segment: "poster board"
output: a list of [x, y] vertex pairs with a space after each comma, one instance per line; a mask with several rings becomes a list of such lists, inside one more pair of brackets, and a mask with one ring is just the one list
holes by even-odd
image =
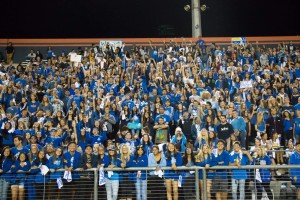
[[104, 51], [108, 43], [109, 45], [109, 46], [113, 48], [114, 51], [117, 47], [120, 47], [121, 48], [123, 44], [123, 41], [119, 40], [100, 40], [99, 45], [99, 46], [102, 50], [103, 51]]

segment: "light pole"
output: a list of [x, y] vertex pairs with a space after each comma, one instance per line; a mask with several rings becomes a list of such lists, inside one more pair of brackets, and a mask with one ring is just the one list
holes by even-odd
[[202, 30], [201, 17], [200, 0], [191, 0], [191, 4], [192, 20], [192, 37], [195, 38], [199, 36], [202, 37]]

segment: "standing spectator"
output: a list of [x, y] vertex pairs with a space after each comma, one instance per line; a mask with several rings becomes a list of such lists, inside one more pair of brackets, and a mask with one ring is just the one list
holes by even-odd
[[[108, 200], [117, 200], [118, 196], [119, 184], [119, 173], [115, 171], [107, 171], [107, 172], [105, 175], [105, 185], [106, 189], [107, 197]], [[114, 146], [109, 146], [108, 149], [108, 159], [106, 159], [103, 161], [104, 167], [112, 169], [113, 168], [117, 167], [117, 154], [116, 150]]]
[[162, 172], [160, 168], [166, 166], [166, 161], [163, 151], [162, 153], [157, 145], [153, 145], [152, 149], [152, 153], [149, 154], [148, 161], [148, 166], [151, 167], [156, 167], [156, 170], [154, 171], [150, 171], [147, 179], [148, 181], [148, 188], [151, 193], [150, 194], [148, 197], [151, 198], [155, 198], [158, 196], [156, 195], [161, 195], [162, 199], [164, 199], [166, 195], [165, 193], [164, 184], [162, 176]]
[[293, 134], [295, 138], [296, 142], [300, 142], [300, 109], [299, 109], [297, 110], [296, 111], [296, 118], [293, 119], [293, 128], [294, 134]]
[[[120, 181], [119, 194], [120, 198], [131, 198], [133, 187], [132, 176], [132, 172], [129, 172], [125, 171], [120, 173]], [[123, 144], [119, 146], [120, 152], [117, 158], [117, 166], [122, 168], [124, 169], [125, 168], [132, 167], [133, 163], [133, 157], [131, 153], [129, 145], [125, 144]]]
[[0, 160], [0, 199], [4, 199], [3, 200], [7, 199], [7, 195], [9, 184], [10, 179], [12, 174], [6, 173], [10, 170], [13, 163], [13, 160], [10, 147], [6, 147], [8, 146], [4, 147], [1, 153]]
[[276, 108], [271, 108], [271, 113], [267, 121], [266, 127], [267, 125], [267, 131], [268, 137], [272, 137], [271, 133], [277, 132], [279, 133], [283, 133], [283, 121], [281, 117], [276, 113], [278, 113]]
[[19, 135], [15, 135], [17, 136], [14, 136], [14, 144], [15, 146], [11, 149], [12, 153], [12, 154], [16, 160], [18, 158], [20, 153], [23, 153], [28, 154], [29, 152], [29, 150], [23, 146], [22, 141], [23, 141], [23, 137]]
[[234, 131], [234, 134], [239, 137], [239, 141], [241, 142], [241, 146], [245, 148], [246, 146], [246, 124], [244, 119], [240, 116], [238, 116], [238, 112], [237, 110], [233, 110], [232, 115], [233, 113], [233, 119], [231, 123], [232, 126]]
[[15, 50], [15, 49], [12, 44], [12, 42], [9, 42], [6, 48], [6, 63], [9, 65], [11, 65], [13, 61]]
[[[273, 195], [271, 190], [270, 188], [271, 174], [270, 169], [264, 168], [260, 169], [256, 169], [254, 180], [256, 182], [257, 198], [257, 199], [261, 199], [263, 191], [262, 188], [266, 191], [269, 199], [273, 199]], [[256, 155], [253, 159], [253, 162], [251, 162], [255, 165], [259, 165], [263, 166], [270, 165], [272, 164], [271, 160], [267, 154], [266, 156], [266, 152], [264, 147], [257, 147], [256, 150]]]
[[217, 128], [218, 138], [224, 140], [227, 144], [229, 141], [230, 135], [234, 132], [233, 129], [233, 128], [231, 124], [227, 122], [226, 117], [225, 115], [221, 115], [220, 120], [220, 124]]
[[167, 199], [170, 200], [175, 199], [173, 200], [178, 200], [178, 184], [179, 174], [177, 168], [177, 166], [182, 166], [182, 157], [180, 152], [177, 152], [177, 151], [174, 144], [173, 143], [169, 143], [167, 147], [166, 156], [166, 166], [168, 167], [172, 167], [172, 170], [165, 170], [164, 173], [166, 186], [167, 192]]
[[74, 199], [76, 194], [76, 190], [78, 182], [78, 180], [80, 176], [78, 172], [74, 171], [76, 169], [80, 167], [79, 165], [79, 161], [81, 156], [81, 153], [77, 151], [77, 147], [76, 143], [72, 141], [68, 145], [68, 153], [67, 151], [64, 155], [64, 166], [65, 172], [71, 173], [71, 182], [66, 181], [64, 184], [64, 195], [62, 198], [70, 199]]
[[[239, 193], [240, 199], [245, 199], [245, 182], [248, 177], [247, 174], [247, 170], [245, 169], [239, 169], [237, 170], [232, 170], [232, 196], [233, 200], [237, 200], [237, 189], [239, 186]], [[234, 144], [233, 151], [230, 155], [230, 166], [236, 166], [240, 168], [245, 165], [249, 165], [250, 162], [252, 162], [252, 158], [249, 153], [250, 152], [241, 150], [241, 147], [239, 142], [235, 142]]]
[[293, 130], [292, 117], [290, 111], [286, 110], [284, 110], [283, 113], [283, 133], [281, 135], [281, 143], [285, 148], [287, 145], [287, 141], [290, 139], [294, 140], [293, 134]]
[[37, 158], [32, 162], [30, 173], [33, 174], [34, 180], [34, 185], [36, 192], [36, 199], [44, 199], [44, 193], [46, 196], [47, 192], [44, 190], [47, 189], [43, 186], [49, 181], [49, 176], [42, 175], [41, 172], [44, 164], [45, 167], [47, 163], [48, 165], [48, 159], [47, 159], [44, 151], [43, 150], [39, 150]]
[[104, 126], [107, 128], [107, 135], [108, 139], [113, 139], [115, 138], [115, 134], [114, 136], [112, 128], [115, 123], [116, 125], [116, 121], [113, 115], [110, 114], [110, 109], [111, 108], [107, 107], [105, 109], [105, 114], [101, 116], [100, 121], [103, 125]]
[[[210, 147], [206, 144], [205, 143], [199, 151], [195, 158], [196, 158], [195, 161], [197, 166], [208, 168], [213, 166], [215, 161], [215, 157], [213, 153], [211, 152]], [[211, 186], [212, 184], [213, 172], [208, 171], [206, 179], [207, 193], [207, 199], [210, 200], [211, 198]], [[204, 192], [203, 185], [203, 173], [201, 169], [199, 172], [200, 186], [202, 198], [203, 200], [203, 195], [205, 191]]]
[[[296, 169], [291, 169], [290, 171], [293, 183], [294, 183], [297, 189], [297, 199], [300, 199], [300, 173], [299, 168], [294, 168]], [[300, 142], [297, 142], [296, 145], [295, 152], [291, 155], [290, 160], [290, 164], [293, 165], [299, 165], [300, 163]]]
[[27, 154], [23, 152], [22, 152], [18, 154], [18, 158], [17, 159], [14, 163], [11, 168], [11, 172], [14, 173], [11, 181], [12, 183], [11, 187], [12, 193], [12, 199], [15, 200], [20, 199], [20, 200], [24, 199], [25, 186], [26, 178], [26, 174], [24, 173], [15, 173], [19, 170], [21, 170], [25, 172], [29, 171], [31, 166], [28, 158]]
[[52, 198], [56, 199], [60, 199], [61, 194], [61, 190], [57, 188], [57, 179], [61, 179], [63, 177], [63, 173], [55, 170], [58, 170], [63, 169], [63, 149], [61, 148], [57, 148], [55, 151], [54, 155], [49, 158], [49, 162], [48, 163], [50, 171], [50, 176], [49, 191], [53, 191], [52, 195], [51, 193]]
[[177, 127], [175, 130], [175, 134], [172, 136], [171, 143], [175, 144], [179, 144], [179, 148], [180, 146], [179, 151], [181, 152], [185, 152], [186, 145], [187, 143], [187, 139], [185, 135], [182, 131], [180, 127]]
[[[147, 172], [145, 171], [138, 171], [133, 174], [134, 175], [136, 191], [136, 199], [139, 200], [146, 200], [147, 198]], [[138, 146], [136, 149], [136, 153], [135, 157], [133, 161], [133, 166], [136, 167], [147, 167], [148, 165], [148, 159], [146, 154], [145, 153], [143, 146]]]
[[[212, 183], [212, 191], [216, 193], [216, 199], [219, 200], [227, 200], [228, 190], [228, 175], [227, 170], [223, 169], [218, 169], [220, 170], [216, 170]], [[215, 164], [217, 166], [228, 166], [229, 164], [230, 157], [228, 152], [226, 151], [225, 150], [225, 141], [221, 139], [218, 142], [217, 146], [217, 150]]]
[[[86, 172], [86, 171], [81, 173], [80, 181], [78, 190], [81, 190], [80, 195], [76, 195], [79, 196], [83, 197], [81, 198], [87, 198], [89, 199], [94, 196], [92, 194], [93, 182], [92, 178], [93, 176], [92, 172]], [[85, 170], [98, 167], [97, 166], [97, 162], [98, 162], [97, 156], [92, 154], [93, 152], [93, 150], [92, 145], [87, 145], [85, 148], [85, 153], [81, 155], [79, 162], [79, 168]]]
[[[191, 117], [190, 119], [189, 114], [186, 110], [186, 112], [184, 112], [183, 116], [180, 120], [179, 118], [179, 123], [178, 123], [180, 128], [181, 128], [183, 133], [184, 133], [187, 140], [189, 142], [193, 140], [192, 135], [191, 129], [193, 121], [193, 117]], [[172, 135], [174, 134], [172, 133], [171, 133]]]

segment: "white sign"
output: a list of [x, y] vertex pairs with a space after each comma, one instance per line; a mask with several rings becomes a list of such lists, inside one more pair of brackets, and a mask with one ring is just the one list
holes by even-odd
[[113, 50], [114, 50], [118, 47], [120, 47], [121, 48], [123, 44], [124, 43], [120, 40], [100, 40], [99, 45], [99, 46], [102, 50], [103, 51], [104, 51], [108, 43], [111, 49], [112, 46]]
[[71, 54], [70, 61], [73, 62], [77, 63], [81, 62], [82, 56], [83, 55]]
[[252, 88], [252, 81], [241, 81], [240, 87], [241, 89], [244, 88]]

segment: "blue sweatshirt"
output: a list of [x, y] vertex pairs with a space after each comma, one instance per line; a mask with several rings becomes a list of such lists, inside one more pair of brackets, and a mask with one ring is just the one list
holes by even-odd
[[41, 174], [41, 170], [40, 168], [43, 164], [42, 162], [36, 163], [38, 162], [33, 161], [35, 162], [32, 162], [32, 167], [36, 166], [38, 168], [32, 169], [31, 168], [30, 173], [34, 175], [34, 179], [33, 177], [35, 183], [45, 183], [43, 182], [47, 183], [49, 180], [49, 176], [45, 175], [45, 176]]
[[238, 130], [239, 132], [244, 133], [246, 132], [246, 124], [243, 118], [239, 116], [240, 117], [234, 118], [231, 122], [231, 124], [234, 130]]
[[[103, 160], [102, 158], [99, 162], [99, 164], [104, 164], [104, 168], [106, 168], [110, 165], [116, 165], [117, 167], [117, 159], [111, 158], [108, 157], [110, 156], [104, 155]], [[113, 171], [113, 174], [109, 177], [108, 175], [109, 171], [108, 169], [106, 173], [105, 171], [105, 178], [109, 179], [110, 180], [119, 180], [119, 173], [117, 171]]]
[[[132, 167], [148, 167], [148, 158], [146, 154], [143, 154], [141, 157], [137, 156], [134, 158]], [[142, 171], [140, 172], [141, 174], [140, 179], [142, 180], [146, 180], [147, 176], [147, 172], [146, 171]], [[138, 172], [135, 171], [133, 175], [134, 176], [134, 180], [135, 182], [139, 179], [138, 176], [137, 178]]]
[[[271, 180], [271, 174], [270, 169], [264, 168], [259, 170], [262, 182], [270, 182]], [[260, 163], [258, 164], [260, 165], [270, 165], [272, 164], [271, 160], [269, 156], [265, 155], [265, 156], [261, 158], [257, 157], [259, 158], [253, 158], [252, 164]]]
[[[215, 165], [216, 159], [214, 155], [213, 154], [209, 155], [205, 160], [205, 157], [201, 163], [200, 160], [196, 160], [195, 164], [197, 165], [195, 166], [205, 167], [207, 163], [208, 165], [209, 163], [210, 167], [211, 167]], [[210, 169], [207, 173], [207, 179], [212, 179], [214, 175], [214, 171], [213, 173]], [[203, 170], [199, 170], [199, 179], [203, 180]]]
[[[248, 156], [242, 153], [237, 153], [233, 151], [233, 152], [230, 153], [230, 163], [235, 163], [236, 161], [236, 159], [238, 159], [241, 166], [247, 165], [249, 164], [249, 160]], [[245, 169], [235, 169], [233, 170], [232, 171], [232, 179], [236, 179], [239, 180], [243, 179], [247, 179], [247, 170]]]
[[[175, 165], [179, 167], [180, 166], [182, 166], [182, 156], [180, 152], [178, 152], [177, 155], [173, 155], [173, 153], [169, 159], [167, 156], [168, 155], [165, 155], [166, 159], [166, 165], [167, 167], [171, 167], [173, 162], [174, 164], [175, 162]], [[173, 179], [177, 181], [179, 177], [180, 173], [177, 172], [173, 170], [165, 170], [164, 173], [165, 178], [168, 179]]]
[[9, 182], [12, 176], [10, 173], [6, 173], [10, 170], [13, 163], [13, 160], [8, 158], [3, 158], [2, 162], [2, 166], [1, 164], [0, 169], [2, 169], [2, 173], [0, 174], [0, 178], [6, 180], [4, 181]]
[[[48, 162], [48, 166], [50, 170], [52, 169], [56, 170], [60, 169], [64, 169], [63, 162], [63, 158], [61, 157], [56, 158], [54, 162], [53, 159], [55, 158], [51, 157], [50, 157]], [[57, 180], [55, 179], [59, 178], [63, 177], [63, 172], [58, 172], [54, 171], [56, 172], [51, 172], [50, 175], [50, 180]]]
[[17, 160], [17, 162], [16, 160], [11, 168], [11, 172], [16, 174], [13, 175], [13, 176], [11, 180], [11, 183], [16, 183], [25, 182], [27, 175], [26, 173], [16, 173], [19, 170], [21, 170], [25, 172], [29, 171], [31, 166], [29, 160], [25, 161], [26, 164], [22, 167], [19, 160]]
[[[291, 155], [290, 159], [290, 163], [288, 164], [293, 165], [300, 165], [300, 154], [296, 151]], [[300, 183], [300, 169], [298, 168], [294, 169], [290, 169], [291, 178], [294, 179], [292, 178], [297, 177], [296, 183]]]
[[[78, 167], [79, 169], [79, 162], [81, 155], [79, 152], [75, 151], [76, 152], [72, 155], [70, 152], [66, 152], [64, 155], [64, 167], [73, 167], [73, 170], [77, 169]], [[75, 179], [79, 179], [80, 175], [80, 174], [81, 173], [77, 172], [72, 171], [72, 179], [77, 180]]]
[[[223, 150], [221, 154], [217, 154], [216, 156], [215, 165], [218, 166], [229, 166], [229, 162], [230, 158], [229, 157], [229, 153], [227, 151]], [[216, 169], [215, 176], [216, 176], [223, 179], [227, 179], [227, 174], [228, 176], [227, 170], [222, 169], [218, 169], [217, 171]]]

